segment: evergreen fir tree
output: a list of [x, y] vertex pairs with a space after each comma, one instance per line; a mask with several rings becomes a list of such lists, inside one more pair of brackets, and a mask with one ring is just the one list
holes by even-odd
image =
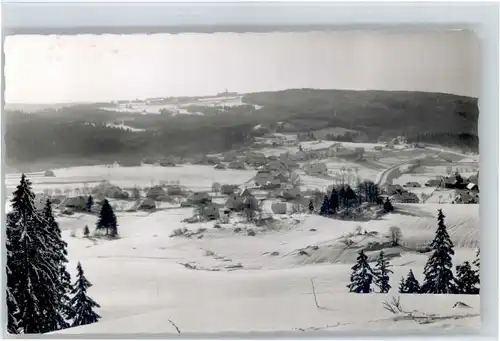
[[312, 214], [314, 211], [314, 205], [312, 199], [311, 199], [308, 206], [309, 212]]
[[59, 270], [53, 254], [57, 252], [54, 245], [50, 245], [52, 233], [46, 221], [36, 213], [33, 202], [34, 198], [30, 182], [23, 174], [12, 199], [12, 211], [8, 216], [7, 222], [8, 254], [7, 264], [9, 271], [7, 281], [7, 288], [13, 297], [9, 309], [13, 307], [12, 302], [18, 302], [17, 311], [9, 311], [17, 320], [20, 333], [43, 333], [55, 330], [63, 319], [60, 313], [59, 292], [58, 284]]
[[87, 201], [87, 211], [90, 212], [91, 212], [91, 209], [94, 204], [94, 201], [92, 195], [89, 195]]
[[18, 306], [16, 301], [14, 297], [8, 288], [7, 288], [6, 292], [7, 310], [8, 315], [7, 320], [7, 329], [8, 333], [13, 334], [18, 334], [18, 330], [19, 330], [18, 324], [16, 316], [18, 312]]
[[323, 203], [320, 210], [320, 215], [323, 216], [327, 216], [329, 213], [329, 206], [330, 208], [328, 197], [325, 195]]
[[339, 207], [339, 198], [336, 190], [333, 188], [330, 196], [329, 203], [329, 209], [332, 214], [335, 214], [337, 211]]
[[478, 249], [476, 254], [476, 258], [473, 262], [473, 265], [476, 267], [475, 271], [478, 287], [480, 283], [480, 249]]
[[422, 293], [437, 294], [451, 294], [455, 292], [454, 279], [452, 268], [452, 255], [454, 255], [453, 244], [448, 234], [444, 220], [445, 216], [440, 209], [438, 212], [438, 226], [435, 237], [430, 246], [433, 252], [429, 258], [424, 269], [425, 278], [422, 287]]
[[351, 292], [360, 293], [369, 293], [372, 291], [371, 286], [373, 279], [373, 271], [368, 263], [367, 258], [362, 249], [357, 258], [357, 263], [351, 268], [353, 271], [350, 278], [351, 283], [347, 286]]
[[400, 280], [398, 289], [399, 293], [406, 293], [405, 285], [405, 281], [404, 277], [401, 277], [401, 280]]
[[411, 293], [413, 294], [420, 293], [421, 289], [420, 290], [420, 285], [418, 281], [415, 277], [412, 271], [413, 270], [410, 270], [407, 276], [405, 283], [404, 282], [405, 293]]
[[96, 225], [96, 230], [105, 230], [107, 236], [111, 236], [113, 237], [118, 235], [117, 226], [117, 220], [112, 208], [107, 199], [105, 199], [101, 209], [100, 216]]
[[394, 208], [392, 204], [389, 199], [390, 198], [386, 198], [386, 201], [385, 201], [383, 206], [384, 210], [386, 213], [393, 212], [394, 210]]
[[70, 302], [73, 313], [72, 319], [73, 319], [72, 327], [94, 323], [98, 321], [100, 317], [97, 313], [94, 312], [94, 308], [101, 308], [98, 304], [87, 295], [87, 289], [93, 285], [85, 278], [83, 269], [79, 261], [77, 268], [78, 273], [76, 282], [74, 284], [72, 292], [73, 296]]
[[467, 261], [460, 265], [456, 266], [457, 277], [455, 278], [456, 288], [456, 293], [461, 294], [465, 294], [472, 295], [479, 294], [479, 290], [477, 286], [478, 282], [478, 278], [475, 272], [468, 261]]
[[53, 263], [57, 266], [59, 275], [54, 284], [58, 289], [58, 296], [57, 301], [60, 305], [58, 311], [62, 314], [54, 327], [54, 330], [63, 329], [69, 327], [69, 324], [64, 320], [71, 315], [69, 304], [69, 294], [71, 290], [71, 279], [69, 274], [66, 269], [67, 259], [67, 243], [62, 238], [61, 230], [54, 217], [50, 200], [47, 201], [43, 211], [42, 217], [48, 227], [49, 233], [48, 237], [54, 250], [52, 254], [53, 258]]
[[85, 225], [83, 233], [85, 237], [88, 237], [90, 235], [90, 231], [88, 225]]
[[375, 277], [375, 283], [379, 288], [381, 293], [388, 293], [391, 288], [389, 281], [390, 281], [389, 274], [394, 272], [388, 268], [392, 267], [391, 266], [383, 251], [381, 251], [377, 260], [376, 265], [374, 269]]

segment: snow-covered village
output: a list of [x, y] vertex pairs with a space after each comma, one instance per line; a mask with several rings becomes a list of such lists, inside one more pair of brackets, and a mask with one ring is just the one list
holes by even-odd
[[[400, 90], [317, 90], [303, 87], [283, 85], [284, 90], [254, 91], [214, 90], [212, 95], [181, 94], [124, 99], [86, 101], [74, 98], [74, 104], [39, 107], [6, 104], [4, 200], [6, 219], [7, 329], [10, 334], [132, 334], [147, 333], [180, 334], [215, 333], [349, 331], [469, 331], [481, 328], [480, 303], [479, 159], [477, 129], [478, 111], [476, 94], [429, 87], [428, 91], [414, 91], [410, 85]], [[127, 41], [124, 37], [118, 54], [107, 36], [95, 36], [93, 54], [127, 59]], [[6, 65], [23, 63], [11, 56], [34, 55], [35, 46], [11, 40], [6, 42]], [[57, 39], [47, 36], [44, 41], [49, 54], [52, 43], [62, 50], [89, 43], [70, 36]], [[274, 34], [246, 40], [241, 41], [270, 54]], [[413, 38], [403, 35], [393, 49], [410, 46]], [[163, 37], [166, 44], [194, 37]], [[150, 45], [159, 44], [152, 35], [141, 38]], [[284, 46], [285, 53], [292, 56], [298, 47]], [[413, 68], [410, 60], [401, 68]], [[333, 82], [331, 89], [343, 87]]]

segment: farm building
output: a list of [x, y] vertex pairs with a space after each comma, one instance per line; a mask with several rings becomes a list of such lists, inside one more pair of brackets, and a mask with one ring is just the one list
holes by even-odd
[[165, 191], [162, 187], [158, 186], [156, 186], [149, 189], [146, 194], [146, 197], [155, 201], [160, 200], [165, 197], [167, 195]]
[[65, 199], [59, 206], [61, 209], [68, 208], [77, 211], [86, 211], [87, 209], [87, 202], [88, 198], [84, 196], [79, 196], [75, 197], [70, 197]]
[[438, 179], [432, 179], [428, 180], [425, 184], [426, 187], [436, 187], [441, 186], [442, 182], [442, 179], [440, 178]]
[[214, 168], [218, 170], [225, 170], [226, 168], [226, 166], [220, 163], [216, 164]]
[[408, 182], [403, 186], [406, 187], [410, 187], [414, 188], [421, 187], [421, 184], [417, 182]]
[[402, 187], [399, 185], [395, 185], [389, 184], [385, 189], [385, 193], [390, 196], [393, 195], [400, 193], [404, 191], [403, 187]]
[[166, 159], [168, 160], [161, 160], [158, 162], [160, 166], [165, 167], [175, 167], [176, 165], [174, 161], [172, 160]]
[[53, 171], [51, 170], [47, 170], [44, 172], [44, 176], [47, 177], [55, 177], [55, 175]]
[[466, 187], [468, 191], [477, 192], [475, 193], [479, 192], [479, 189], [477, 184], [470, 182], [472, 183], [468, 183]]
[[285, 162], [280, 160], [271, 160], [265, 164], [265, 169], [269, 170], [270, 171], [276, 171], [285, 170], [288, 168]]
[[233, 151], [229, 151], [231, 152], [227, 152], [223, 153], [223, 161], [230, 162], [235, 161], [237, 158], [237, 153]]
[[239, 161], [234, 161], [230, 163], [229, 164], [228, 166], [230, 169], [241, 170], [245, 169], [245, 165], [243, 161], [237, 160]]
[[315, 162], [317, 163], [309, 163], [305, 165], [304, 166], [304, 170], [307, 175], [314, 176], [327, 175], [328, 173], [328, 169], [325, 163], [319, 162]]
[[275, 172], [273, 175], [273, 180], [277, 180], [281, 183], [285, 183], [287, 182], [289, 178], [288, 177], [285, 173], [281, 172]]
[[281, 195], [281, 196], [287, 200], [292, 200], [300, 197], [301, 195], [301, 193], [299, 189], [294, 187], [290, 187], [282, 190]]
[[152, 210], [156, 209], [156, 205], [154, 200], [150, 198], [145, 198], [138, 201], [137, 208], [139, 210]]
[[188, 200], [193, 204], [195, 204], [206, 203], [211, 202], [211, 198], [208, 192], [194, 192], [189, 196]]
[[182, 193], [182, 188], [178, 185], [171, 185], [167, 186], [167, 194], [170, 195], [181, 195]]
[[390, 200], [393, 202], [400, 203], [419, 203], [419, 200], [416, 194], [409, 192], [405, 191], [400, 193], [390, 196]]
[[271, 172], [263, 170], [262, 171], [258, 171], [255, 177], [255, 182], [257, 186], [261, 186], [264, 185], [273, 180], [274, 177], [272, 176]]
[[91, 193], [94, 196], [101, 199], [105, 197], [119, 199], [124, 199], [128, 198], [128, 193], [122, 190], [121, 188], [106, 181], [105, 181], [96, 186], [97, 187], [92, 188]]
[[234, 193], [235, 187], [234, 185], [224, 184], [222, 186], [221, 184], [220, 192], [225, 195], [229, 195]]
[[230, 210], [238, 212], [242, 210], [244, 207], [244, 198], [234, 194], [229, 196], [225, 204], [225, 207]]
[[254, 152], [248, 152], [245, 158], [246, 163], [257, 166], [264, 165], [267, 163], [267, 159], [265, 155], [266, 154]]
[[249, 189], [245, 188], [241, 189], [239, 193], [237, 194], [241, 197], [249, 197], [253, 196], [253, 195]]

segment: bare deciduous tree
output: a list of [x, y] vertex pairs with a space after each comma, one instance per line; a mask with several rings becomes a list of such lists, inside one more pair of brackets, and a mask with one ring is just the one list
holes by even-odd
[[402, 239], [402, 233], [400, 228], [395, 226], [391, 226], [389, 230], [389, 233], [393, 246], [399, 246]]

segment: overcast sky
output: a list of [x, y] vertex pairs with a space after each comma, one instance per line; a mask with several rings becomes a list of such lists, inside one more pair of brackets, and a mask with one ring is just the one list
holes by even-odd
[[477, 97], [479, 90], [479, 42], [472, 34], [458, 31], [420, 34], [359, 31], [336, 32], [267, 33], [167, 34], [145, 35], [14, 36], [5, 38], [5, 74], [6, 90], [5, 99], [7, 103], [48, 103], [105, 101], [151, 97], [193, 95], [208, 95], [224, 91], [251, 92], [292, 88], [410, 90], [452, 93]]

